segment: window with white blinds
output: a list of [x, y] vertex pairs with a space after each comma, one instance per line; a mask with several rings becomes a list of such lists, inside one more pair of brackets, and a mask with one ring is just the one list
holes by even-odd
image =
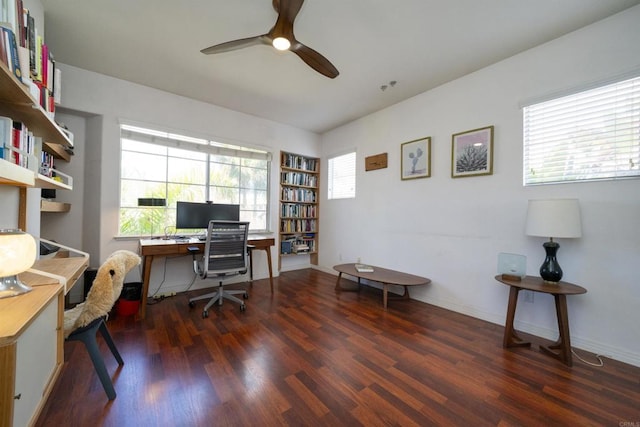
[[356, 186], [356, 153], [354, 151], [349, 153], [336, 156], [328, 159], [328, 200], [335, 199], [355, 198]]
[[524, 186], [531, 185], [596, 180], [608, 180], [640, 176], [640, 77], [638, 77], [524, 107], [523, 113], [524, 169]]
[[[177, 201], [200, 202], [210, 201], [223, 204], [238, 204], [240, 208], [240, 220], [250, 221], [250, 231], [255, 232], [267, 231], [269, 222], [269, 177], [271, 154], [267, 151], [145, 128], [122, 124], [120, 137], [121, 145], [119, 236], [138, 236], [161, 235], [175, 232]], [[161, 206], [139, 206], [139, 198], [156, 198], [165, 200]]]

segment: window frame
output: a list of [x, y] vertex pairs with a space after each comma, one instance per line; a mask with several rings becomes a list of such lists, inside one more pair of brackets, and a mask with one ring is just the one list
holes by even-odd
[[[217, 203], [236, 203], [240, 205], [241, 220], [248, 220], [247, 216], [264, 216], [264, 228], [251, 228], [250, 234], [270, 232], [271, 216], [270, 210], [272, 153], [263, 147], [257, 148], [225, 141], [194, 137], [165, 130], [152, 126], [126, 122], [120, 122], [119, 152], [120, 162], [118, 179], [119, 185], [118, 208], [118, 238], [139, 238], [143, 236], [171, 235], [175, 233], [175, 201], [182, 200], [200, 202], [211, 200], [211, 191], [216, 188], [226, 188], [224, 186], [216, 186], [211, 182], [213, 165], [228, 165], [237, 169], [236, 184], [232, 186], [225, 186], [236, 192], [234, 202], [229, 202], [218, 199]], [[162, 179], [149, 180], [142, 178], [133, 178], [124, 176], [126, 166], [123, 162], [123, 156], [127, 153], [140, 153], [140, 150], [128, 150], [124, 148], [124, 140], [153, 145], [159, 148], [158, 156], [168, 165], [172, 161], [202, 162], [202, 169], [197, 173], [201, 175], [202, 182], [174, 181], [168, 168], [163, 173]], [[147, 194], [138, 197], [163, 197], [167, 199], [166, 206], [141, 207], [133, 204], [131, 194], [124, 196], [122, 187], [128, 183], [145, 187], [146, 182], [161, 194]], [[175, 200], [170, 200], [169, 188], [171, 185], [200, 187], [205, 197], [201, 201], [199, 197], [185, 198], [180, 194], [174, 196]], [[123, 223], [124, 217], [131, 222], [136, 215], [149, 222], [161, 222], [159, 226], [150, 228], [150, 233], [140, 224], [135, 225], [136, 229], [128, 234]], [[260, 200], [264, 196], [263, 209], [243, 209], [243, 198], [247, 192]], [[259, 175], [259, 186], [242, 186], [243, 171], [252, 170]], [[180, 234], [198, 234], [196, 229], [191, 233], [180, 229]], [[252, 165], [256, 159], [258, 163], [265, 162], [264, 167]], [[180, 150], [186, 153], [184, 157], [179, 155]]]

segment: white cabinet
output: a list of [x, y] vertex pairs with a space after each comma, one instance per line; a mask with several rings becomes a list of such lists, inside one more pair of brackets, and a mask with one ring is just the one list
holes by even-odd
[[58, 347], [57, 342], [57, 331], [58, 303], [57, 299], [53, 299], [40, 314], [17, 340], [14, 398], [14, 409], [13, 426], [27, 426], [35, 422], [34, 415], [40, 412], [39, 406], [44, 404], [43, 397], [51, 386], [51, 382], [58, 367], [57, 354]]
[[64, 362], [62, 322], [64, 287], [55, 281], [45, 278], [41, 281], [48, 284], [33, 286], [33, 291], [14, 297], [0, 299], [0, 427], [16, 426], [22, 427], [32, 425], [36, 420], [50, 392]]

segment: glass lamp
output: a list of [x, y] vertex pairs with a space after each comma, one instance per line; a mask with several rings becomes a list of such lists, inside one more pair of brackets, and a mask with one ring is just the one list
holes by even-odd
[[546, 254], [545, 260], [540, 268], [540, 276], [546, 283], [557, 283], [561, 280], [563, 273], [556, 257], [560, 245], [552, 239], [557, 238], [581, 238], [581, 220], [579, 203], [577, 199], [554, 199], [552, 200], [529, 200], [526, 225], [526, 235], [533, 236], [549, 237], [549, 241], [543, 244]]
[[19, 280], [17, 275], [27, 270], [33, 265], [36, 258], [36, 242], [32, 236], [19, 230], [11, 229], [0, 229], [0, 298], [13, 297], [33, 290]]

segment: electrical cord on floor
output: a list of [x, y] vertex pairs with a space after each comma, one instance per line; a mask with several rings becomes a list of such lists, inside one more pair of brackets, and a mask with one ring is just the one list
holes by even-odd
[[[159, 292], [166, 280], [167, 264], [167, 258], [182, 258], [182, 256], [175, 256], [173, 257], [165, 257], [163, 265], [163, 274], [162, 279], [158, 287], [152, 295], [148, 295], [147, 301], [147, 305], [152, 305], [156, 304], [160, 302], [166, 298], [166, 296], [161, 294], [159, 298], [158, 296]], [[195, 282], [196, 275], [194, 272], [194, 275], [187, 287], [186, 292], [192, 287]]]
[[596, 367], [600, 367], [604, 366], [604, 362], [602, 358], [603, 356], [599, 354], [595, 354], [596, 359], [597, 357], [598, 363], [590, 362], [584, 359], [577, 354], [572, 347], [571, 351], [574, 356], [582, 362], [588, 365]]

